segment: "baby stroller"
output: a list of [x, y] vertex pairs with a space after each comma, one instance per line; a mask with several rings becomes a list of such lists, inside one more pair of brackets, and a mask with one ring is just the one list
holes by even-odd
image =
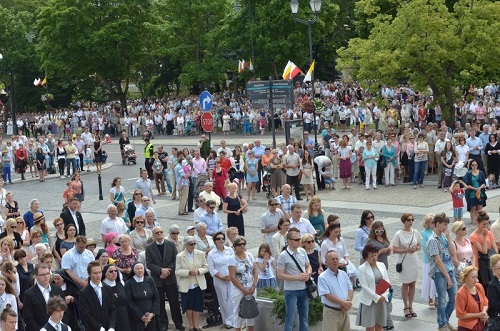
[[143, 135], [142, 139], [145, 140], [146, 138], [150, 139], [154, 139], [153, 132], [152, 130], [148, 129], [143, 133]]
[[209, 181], [209, 179], [208, 175], [199, 175], [196, 182], [194, 196], [197, 197], [198, 197], [200, 192], [204, 190], [204, 187], [205, 183]]
[[192, 130], [194, 125], [193, 121], [188, 121], [185, 127], [184, 131], [184, 135], [191, 135], [191, 130]]
[[135, 165], [137, 161], [137, 155], [136, 155], [134, 146], [132, 144], [129, 144], [125, 145], [123, 150], [124, 152], [122, 156], [122, 164], [123, 164], [127, 163], [128, 165], [133, 164]]
[[101, 161], [103, 164], [106, 163], [108, 157], [108, 153], [107, 155], [106, 151], [102, 150], [101, 157]]

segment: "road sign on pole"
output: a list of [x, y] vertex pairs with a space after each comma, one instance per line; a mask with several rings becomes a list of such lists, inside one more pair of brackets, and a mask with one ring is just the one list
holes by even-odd
[[213, 130], [214, 126], [214, 120], [212, 114], [209, 112], [204, 112], [201, 117], [201, 123], [202, 129], [206, 132], [210, 132]]
[[207, 91], [203, 91], [200, 95], [200, 104], [203, 110], [206, 111], [210, 111], [212, 107], [213, 103], [213, 100], [211, 94]]

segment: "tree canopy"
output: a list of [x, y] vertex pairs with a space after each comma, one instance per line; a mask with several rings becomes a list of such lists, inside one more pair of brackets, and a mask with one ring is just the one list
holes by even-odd
[[[496, 59], [500, 51], [498, 47], [500, 36], [495, 32], [499, 27], [500, 3], [481, 0], [475, 2], [472, 9], [469, 1], [458, 1], [451, 10], [444, 0], [416, 0], [399, 4], [396, 16], [386, 14], [376, 15], [366, 21], [373, 26], [367, 39], [355, 38], [350, 40], [348, 47], [339, 49], [339, 68], [351, 70], [354, 78], [366, 82], [375, 80], [380, 84], [394, 84], [404, 77], [411, 85], [423, 90], [431, 89], [436, 100], [445, 112], [450, 110], [453, 105], [456, 88], [470, 81], [472, 75], [478, 83], [486, 83], [490, 73], [496, 72]], [[369, 7], [370, 12], [376, 13], [381, 8]]]

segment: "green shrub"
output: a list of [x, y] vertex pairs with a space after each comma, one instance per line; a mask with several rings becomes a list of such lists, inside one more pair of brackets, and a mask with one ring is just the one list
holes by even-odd
[[[266, 298], [274, 300], [273, 307], [271, 314], [279, 319], [280, 324], [283, 324], [285, 320], [286, 312], [284, 294], [278, 290], [273, 288], [266, 288], [258, 291], [258, 297]], [[318, 297], [313, 300], [309, 300], [309, 325], [313, 326], [319, 323], [322, 319], [322, 315], [323, 307], [320, 297]]]

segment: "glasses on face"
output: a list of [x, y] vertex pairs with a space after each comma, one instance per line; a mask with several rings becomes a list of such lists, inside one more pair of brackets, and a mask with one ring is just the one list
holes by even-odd
[[277, 203], [272, 203], [268, 205], [272, 206], [276, 206], [279, 204]]
[[22, 222], [16, 222], [16, 224], [21, 225], [24, 223]]
[[308, 244], [314, 243], [314, 240], [311, 240], [309, 241], [304, 242]]
[[11, 225], [11, 229], [13, 229], [17, 228], [17, 225], [13, 225], [12, 227]]
[[149, 202], [149, 199], [144, 199], [141, 201], [145, 202]]
[[468, 228], [464, 227], [460, 229], [463, 231], [467, 231], [465, 230]]
[[145, 222], [143, 221], [137, 221], [134, 223], [139, 224], [145, 224]]
[[375, 232], [374, 230], [375, 234], [382, 234], [386, 231], [384, 230], [375, 230]]
[[153, 234], [157, 235], [155, 234], [162, 234], [165, 232], [161, 231], [157, 231]]
[[177, 235], [180, 233], [178, 232], [171, 232], [172, 235]]
[[406, 221], [410, 222], [414, 222], [414, 221], [413, 217], [412, 219], [406, 219]]
[[222, 240], [222, 241], [226, 239], [223, 237], [216, 237], [215, 240], [217, 241]]
[[298, 242], [302, 239], [299, 238], [293, 239], [291, 238], [292, 239], [288, 239], [292, 241]]
[[236, 246], [246, 246], [246, 242], [242, 242], [244, 243], [238, 243], [234, 245]]
[[209, 209], [215, 209], [215, 206], [209, 206]]
[[[55, 227], [63, 226], [64, 223], [59, 223], [55, 225], [57, 226]], [[18, 224], [20, 224], [19, 222]]]
[[307, 133], [305, 134], [303, 135], [310, 135]]
[[195, 246], [197, 244], [195, 243], [188, 243], [187, 245], [191, 246]]
[[117, 273], [117, 270], [108, 270], [109, 273]]

